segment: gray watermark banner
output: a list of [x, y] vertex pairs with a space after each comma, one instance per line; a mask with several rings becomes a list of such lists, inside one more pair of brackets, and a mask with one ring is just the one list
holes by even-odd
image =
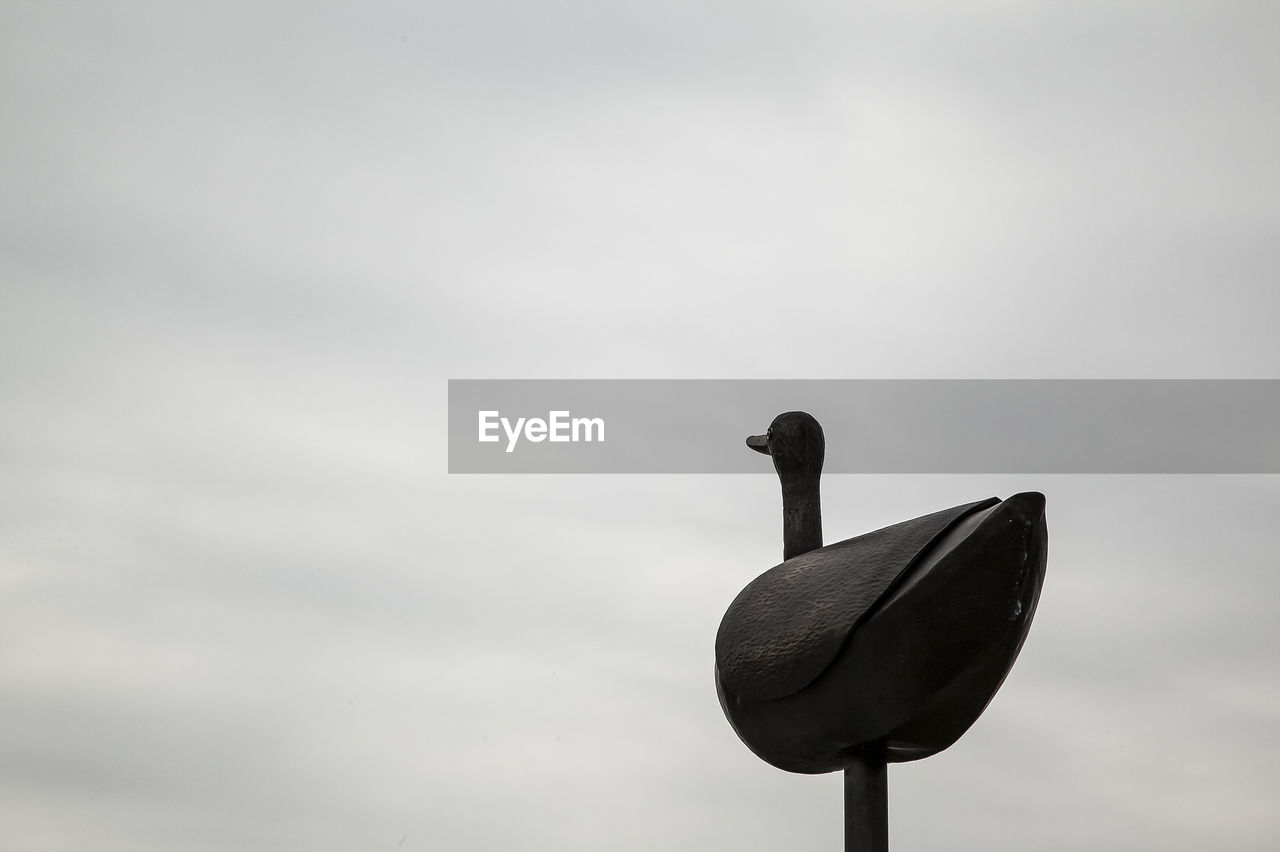
[[775, 415], [790, 410], [805, 410], [820, 420], [827, 437], [825, 473], [1280, 473], [1280, 380], [449, 380], [449, 473], [771, 473], [772, 466], [743, 444], [747, 435], [764, 433]]

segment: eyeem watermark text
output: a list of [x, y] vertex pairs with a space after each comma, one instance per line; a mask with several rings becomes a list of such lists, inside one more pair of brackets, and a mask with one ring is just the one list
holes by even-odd
[[506, 452], [512, 453], [521, 438], [536, 443], [546, 440], [553, 442], [601, 442], [605, 440], [603, 418], [572, 417], [569, 411], [549, 411], [547, 419], [535, 417], [515, 419], [514, 423], [495, 410], [478, 411], [478, 441], [483, 442], [498, 442], [501, 438], [499, 431], [505, 433], [507, 441]]

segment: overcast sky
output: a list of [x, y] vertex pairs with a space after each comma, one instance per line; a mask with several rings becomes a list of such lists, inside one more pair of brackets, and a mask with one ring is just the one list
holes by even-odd
[[[510, 3], [9, 3], [0, 11], [0, 849], [45, 850], [825, 850], [841, 845], [840, 777], [787, 775], [759, 761], [736, 739], [717, 706], [711, 675], [715, 628], [737, 591], [781, 557], [779, 491], [765, 459], [759, 476], [451, 476], [444, 473], [447, 378], [1280, 378], [1280, 57], [1276, 3]], [[1280, 846], [1280, 476], [1012, 476], [831, 476], [824, 483], [826, 536], [832, 541], [962, 502], [1034, 488], [1048, 495], [1049, 561], [1042, 603], [1021, 658], [983, 719], [947, 753], [889, 769], [891, 836], [895, 850], [1272, 850]], [[654, 443], [680, 442], [676, 421]]]

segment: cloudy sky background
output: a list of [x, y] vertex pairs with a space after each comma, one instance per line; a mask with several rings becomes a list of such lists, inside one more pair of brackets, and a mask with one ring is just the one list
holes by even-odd
[[[711, 850], [840, 848], [840, 778], [782, 774], [751, 756], [722, 719], [711, 682], [713, 634], [730, 599], [781, 552], [777, 486], [773, 476], [447, 476], [445, 444], [447, 378], [1280, 378], [1280, 191], [1279, 10], [1272, 3], [750, 3], [4, 4], [0, 10], [0, 850]], [[951, 751], [890, 770], [891, 836], [895, 849], [1272, 850], [1280, 843], [1279, 476], [1020, 476], [836, 476], [824, 482], [826, 533], [833, 540], [961, 502], [1035, 488], [1048, 494], [1050, 549], [1047, 585], [1027, 647], [989, 712]], [[654, 441], [679, 442], [679, 421]]]

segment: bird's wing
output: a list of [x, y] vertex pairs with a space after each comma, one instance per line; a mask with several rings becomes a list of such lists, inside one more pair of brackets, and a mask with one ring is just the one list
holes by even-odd
[[1001, 502], [995, 497], [906, 521], [809, 552], [779, 564], [752, 581], [731, 604], [719, 628], [716, 641], [716, 661], [722, 684], [742, 699], [758, 701], [777, 699], [798, 692], [818, 677], [838, 655], [849, 634], [892, 585], [929, 550], [930, 546], [964, 517]]

